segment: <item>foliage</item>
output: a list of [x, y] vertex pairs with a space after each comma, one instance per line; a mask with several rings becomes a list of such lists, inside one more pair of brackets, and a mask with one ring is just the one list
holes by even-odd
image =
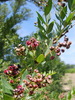
[[[34, 33], [32, 37], [28, 38], [29, 39], [23, 42], [21, 39], [20, 40], [16, 32], [17, 29], [13, 28], [19, 23], [28, 17], [29, 12], [26, 12], [30, 10], [24, 9], [25, 2], [23, 1], [25, 0], [15, 0], [15, 1], [11, 3], [12, 14], [11, 12], [11, 15], [9, 11], [7, 11], [8, 8], [6, 4], [2, 4], [0, 9], [2, 9], [1, 14], [1, 23], [0, 27], [1, 39], [1, 53], [0, 58], [1, 58], [0, 62], [1, 68], [0, 74], [1, 72], [1, 78], [0, 82], [1, 86], [1, 100], [9, 100], [7, 99], [14, 100], [35, 100], [33, 99], [37, 98], [37, 100], [47, 100], [51, 98], [57, 100], [66, 100], [66, 99], [70, 100], [73, 94], [74, 94], [74, 89], [72, 92], [68, 93], [68, 96], [64, 96], [64, 94], [63, 93], [59, 95], [60, 90], [61, 89], [57, 87], [60, 86], [60, 80], [62, 75], [64, 75], [65, 71], [64, 72], [65, 66], [66, 65], [62, 62], [60, 60], [58, 56], [59, 56], [66, 50], [64, 49], [69, 49], [72, 43], [71, 42], [66, 35], [70, 29], [74, 26], [72, 22], [73, 20], [74, 22], [75, 14], [75, 9], [74, 4], [75, 4], [74, 0], [73, 0], [72, 1], [64, 4], [63, 2], [58, 2], [58, 5], [55, 6], [55, 8], [57, 12], [55, 15], [57, 20], [51, 20], [51, 16], [50, 16], [52, 9], [52, 0], [50, 0], [46, 1], [43, 7], [43, 17], [37, 12], [38, 17], [37, 18], [37, 24], [35, 25], [38, 29], [39, 30], [35, 33]], [[11, 53], [15, 55], [16, 55], [15, 59], [10, 56], [9, 62], [6, 62], [8, 61], [7, 57], [9, 56], [5, 54], [9, 54], [10, 55]], [[60, 38], [61, 38], [64, 37], [63, 42], [61, 43], [59, 43]], [[9, 17], [6, 15], [10, 14], [10, 16]], [[11, 52], [13, 51], [13, 47], [15, 52]], [[17, 61], [13, 61], [13, 59], [16, 60]], [[14, 46], [15, 46], [17, 47], [14, 48]], [[21, 44], [18, 43], [21, 42]], [[5, 60], [6, 57], [6, 61], [3, 60]], [[15, 64], [12, 63], [15, 62]], [[69, 13], [68, 11], [69, 8]], [[23, 43], [25, 42], [26, 44]], [[5, 14], [4, 12], [5, 10]], [[11, 58], [11, 62], [10, 60]], [[56, 88], [56, 92], [55, 90]], [[47, 97], [46, 95], [47, 93]]]

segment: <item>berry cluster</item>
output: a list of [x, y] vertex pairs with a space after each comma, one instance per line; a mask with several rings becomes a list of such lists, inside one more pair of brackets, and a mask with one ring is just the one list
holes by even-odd
[[20, 98], [24, 96], [23, 94], [24, 92], [24, 87], [23, 89], [22, 85], [18, 85], [16, 89], [13, 90], [14, 94], [15, 99], [16, 98]]
[[30, 81], [24, 80], [23, 81], [27, 87], [28, 87], [30, 91], [29, 90], [29, 95], [30, 95], [34, 94], [34, 90], [40, 88], [48, 86], [46, 85], [52, 83], [51, 76], [50, 75], [46, 76], [40, 73], [39, 72], [36, 68], [34, 71], [36, 74], [33, 78], [31, 75], [27, 75], [27, 79]]
[[[70, 42], [68, 37], [66, 35], [64, 38], [64, 42], [62, 43], [58, 43], [58, 45], [56, 47], [52, 46], [51, 45], [50, 50], [55, 52], [57, 56], [60, 56], [62, 51], [63, 54], [65, 51], [63, 48], [60, 47], [66, 47], [64, 48], [69, 49], [71, 44], [73, 43], [71, 42]], [[56, 57], [53, 56], [51, 56], [50, 59], [52, 60]], [[54, 40], [53, 43], [54, 45], [56, 42], [56, 40]]]
[[20, 44], [19, 43], [18, 47], [15, 47], [16, 54], [20, 56], [20, 55], [24, 55], [25, 53], [24, 54], [25, 48], [25, 47]]
[[29, 38], [31, 39], [26, 41], [26, 45], [28, 46], [29, 50], [35, 50], [37, 46], [38, 48], [39, 44], [39, 41], [38, 41], [33, 37], [31, 38]]
[[9, 76], [17, 76], [19, 73], [19, 66], [14, 64], [14, 65], [9, 66], [8, 69], [4, 70], [4, 73]]

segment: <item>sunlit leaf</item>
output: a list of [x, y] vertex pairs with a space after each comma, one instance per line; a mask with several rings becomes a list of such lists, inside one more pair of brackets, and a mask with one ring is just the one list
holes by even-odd
[[47, 16], [51, 10], [52, 6], [52, 0], [48, 0], [48, 1], [45, 8], [44, 9], [45, 16]]
[[71, 12], [64, 22], [64, 26], [69, 25], [70, 24], [72, 20], [74, 15], [75, 15], [75, 12], [72, 13]]
[[71, 100], [72, 94], [71, 96], [71, 92], [69, 92], [67, 96], [68, 100]]
[[43, 54], [41, 54], [37, 57], [36, 61], [39, 63], [40, 63], [45, 60], [43, 59], [45, 58]]
[[6, 94], [3, 95], [3, 100], [15, 100], [13, 97]]
[[60, 18], [63, 19], [64, 19], [67, 13], [67, 6], [63, 8], [60, 13]]
[[47, 33], [50, 33], [52, 31], [54, 24], [54, 22], [51, 22], [48, 27], [47, 29]]
[[71, 11], [72, 5], [74, 0], [68, 0], [68, 6]]
[[46, 24], [42, 16], [37, 12], [39, 20], [43, 22], [42, 23]]
[[38, 22], [38, 27], [40, 30], [44, 30], [45, 32], [45, 28], [41, 25], [41, 20], [40, 22], [39, 18], [37, 18]]
[[54, 40], [51, 40], [47, 48], [45, 54], [45, 58], [50, 52], [50, 46], [52, 46], [52, 41]]
[[22, 84], [24, 79], [28, 79], [25, 77], [29, 74], [27, 70], [26, 69], [22, 75], [20, 82], [21, 86]]
[[13, 90], [12, 86], [8, 83], [6, 79], [2, 77], [2, 85], [3, 91], [4, 93], [8, 93], [11, 94], [11, 90]]

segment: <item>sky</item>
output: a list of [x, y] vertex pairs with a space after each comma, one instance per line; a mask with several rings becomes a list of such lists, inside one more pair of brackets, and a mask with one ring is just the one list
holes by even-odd
[[[37, 16], [36, 11], [37, 11], [42, 14], [42, 10], [41, 12], [34, 4], [30, 3], [28, 3], [27, 7], [31, 9], [31, 13], [34, 13], [30, 16], [32, 17], [27, 20], [28, 21], [24, 21], [20, 24], [21, 28], [21, 29], [18, 30], [17, 33], [22, 37], [29, 35], [33, 32], [36, 32], [36, 27], [34, 26], [34, 22], [38, 21], [37, 20]], [[61, 61], [63, 61], [67, 64], [75, 64], [75, 26], [71, 29], [70, 30], [67, 35], [69, 37], [69, 41], [73, 42], [72, 43], [72, 44], [70, 48], [71, 49], [65, 50], [65, 52], [61, 54], [60, 59], [61, 57]], [[62, 42], [63, 42], [63, 41], [62, 40]]]

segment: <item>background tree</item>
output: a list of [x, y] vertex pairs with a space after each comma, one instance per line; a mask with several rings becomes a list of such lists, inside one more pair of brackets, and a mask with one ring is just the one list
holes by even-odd
[[[0, 58], [3, 59], [4, 59], [6, 54], [8, 55], [6, 57], [10, 55], [8, 54], [12, 54], [11, 53], [10, 47], [11, 49], [14, 45], [15, 42], [15, 45], [21, 41], [21, 38], [19, 38], [19, 34], [18, 36], [17, 31], [19, 27], [18, 26], [23, 20], [27, 20], [28, 19], [30, 14], [30, 10], [25, 7], [26, 3], [25, 0], [20, 0], [22, 1], [18, 0], [19, 1], [16, 0], [14, 1], [10, 1], [10, 5], [9, 5], [6, 3], [2, 3], [0, 6], [0, 35], [1, 33], [0, 38], [0, 49], [1, 47], [0, 51], [1, 53], [0, 54]], [[9, 9], [10, 7], [10, 11]]]

